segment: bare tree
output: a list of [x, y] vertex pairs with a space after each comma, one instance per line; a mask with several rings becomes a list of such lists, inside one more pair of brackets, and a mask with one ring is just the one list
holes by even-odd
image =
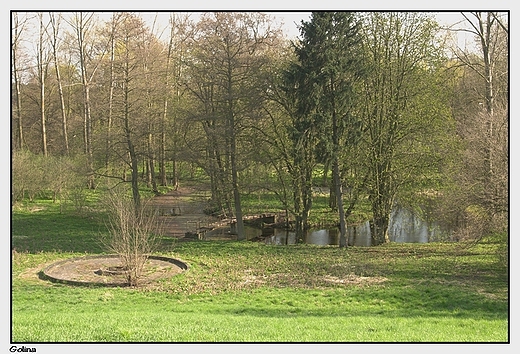
[[118, 27], [121, 14], [115, 12], [109, 22], [108, 39], [108, 49], [110, 57], [109, 60], [109, 70], [108, 85], [109, 89], [108, 98], [108, 109], [106, 127], [106, 139], [105, 164], [105, 168], [108, 169], [109, 167], [109, 154], [111, 142], [112, 137], [111, 137], [113, 121], [114, 98], [115, 80], [114, 68], [116, 45], [116, 32]]
[[37, 52], [37, 67], [40, 97], [40, 115], [41, 149], [44, 156], [48, 156], [47, 131], [47, 124], [45, 100], [46, 100], [46, 87], [45, 87], [48, 74], [49, 58], [47, 51], [47, 41], [45, 35], [47, 25], [44, 22], [43, 13], [38, 13], [39, 25], [39, 36]]
[[90, 189], [95, 187], [94, 176], [93, 145], [93, 125], [91, 111], [92, 106], [90, 90], [96, 73], [104, 53], [100, 53], [96, 56], [94, 52], [95, 47], [92, 42], [93, 38], [91, 36], [95, 23], [94, 13], [82, 12], [75, 12], [69, 23], [72, 27], [76, 36], [78, 63], [80, 69], [83, 92], [83, 123], [84, 153], [86, 154], [88, 167], [90, 171], [88, 184]]
[[17, 127], [16, 141], [12, 146], [20, 149], [22, 148], [24, 139], [23, 128], [23, 123], [21, 89], [21, 75], [22, 75], [19, 61], [21, 54], [21, 49], [20, 49], [22, 37], [27, 23], [27, 17], [20, 19], [17, 12], [13, 12], [12, 17], [13, 28], [12, 29], [12, 41], [11, 45], [12, 51], [12, 78], [14, 82], [14, 92], [16, 100], [15, 105], [16, 109], [13, 115], [17, 117], [16, 129]]
[[169, 39], [166, 54], [166, 59], [164, 79], [164, 94], [163, 113], [161, 121], [161, 131], [159, 155], [159, 172], [162, 185], [167, 185], [166, 164], [167, 159], [166, 148], [168, 135], [174, 138], [170, 142], [172, 149], [171, 157], [172, 161], [172, 184], [174, 189], [178, 189], [179, 183], [178, 154], [180, 137], [178, 137], [179, 115], [182, 98], [182, 77], [184, 73], [186, 52], [187, 42], [193, 33], [193, 27], [188, 15], [182, 15], [171, 13], [169, 21], [170, 31]]
[[[485, 217], [480, 220], [486, 227], [480, 227], [479, 232], [473, 232], [472, 237], [478, 239], [491, 230], [503, 229], [507, 222], [509, 195], [508, 185], [509, 163], [509, 127], [508, 123], [509, 113], [509, 42], [508, 19], [506, 14], [497, 12], [471, 12], [462, 13], [466, 27], [462, 28], [462, 24], [458, 24], [451, 30], [466, 32], [473, 36], [476, 46], [470, 50], [463, 48], [455, 48], [453, 52], [457, 61], [453, 66], [458, 72], [459, 79], [456, 84], [454, 94], [456, 98], [453, 105], [454, 113], [458, 123], [458, 132], [466, 146], [462, 156], [461, 166], [455, 177], [464, 195], [457, 199], [458, 214], [462, 214], [461, 218], [475, 219], [468, 211], [483, 208]], [[469, 223], [463, 222], [459, 225], [462, 232], [470, 227]]]
[[[223, 184], [230, 186], [236, 221], [238, 239], [245, 239], [239, 181], [239, 171], [242, 167], [245, 149], [239, 148], [246, 143], [241, 139], [247, 118], [253, 120], [261, 113], [261, 87], [256, 79], [265, 67], [268, 49], [277, 37], [277, 31], [271, 26], [269, 17], [261, 13], [227, 13], [217, 12], [204, 15], [198, 24], [197, 43], [192, 52], [197, 56], [191, 63], [191, 68], [201, 80], [192, 82], [188, 87], [200, 104], [203, 124], [211, 147], [209, 158], [216, 170], [215, 177], [225, 176]], [[222, 143], [218, 143], [218, 135], [222, 135]]]
[[[161, 62], [156, 62], [155, 58], [161, 58], [159, 54], [162, 49], [157, 40], [148, 30], [141, 18], [131, 13], [122, 13], [118, 25], [114, 40], [118, 48], [110, 65], [113, 69], [112, 76], [114, 90], [111, 94], [113, 103], [111, 118], [112, 122], [111, 129], [111, 152], [130, 168], [131, 176], [132, 193], [136, 207], [140, 205], [139, 176], [139, 163], [148, 164], [148, 170], [154, 169], [149, 162], [154, 159], [155, 151], [155, 138], [162, 113], [162, 93], [157, 92], [163, 85], [156, 85], [157, 80], [155, 74], [161, 72]], [[126, 176], [122, 178], [126, 182]]]
[[62, 115], [62, 132], [64, 140], [65, 146], [65, 151], [68, 156], [69, 153], [68, 127], [66, 110], [63, 90], [63, 86], [60, 71], [60, 65], [58, 53], [59, 45], [58, 41], [59, 35], [61, 15], [59, 15], [56, 17], [54, 13], [50, 12], [49, 15], [50, 23], [52, 32], [50, 36], [52, 51], [53, 56], [59, 95], [61, 113]]

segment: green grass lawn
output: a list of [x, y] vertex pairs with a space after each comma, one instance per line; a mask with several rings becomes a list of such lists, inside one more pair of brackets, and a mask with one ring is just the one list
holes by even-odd
[[36, 275], [47, 263], [82, 255], [103, 253], [97, 236], [103, 232], [104, 225], [94, 213], [59, 213], [55, 206], [42, 204], [38, 207], [14, 208], [12, 218], [12, 245], [16, 250], [12, 258], [12, 287], [11, 340], [15, 343], [92, 342], [358, 342], [500, 342], [509, 342], [508, 270], [497, 255], [498, 244], [488, 240], [470, 248], [456, 243], [400, 244], [393, 243], [375, 247], [351, 247], [344, 250], [334, 246], [293, 245], [289, 246], [276, 246], [250, 242], [218, 241], [168, 242], [158, 254], [178, 258], [188, 263], [190, 268], [187, 272], [142, 288], [77, 287], [40, 280]]

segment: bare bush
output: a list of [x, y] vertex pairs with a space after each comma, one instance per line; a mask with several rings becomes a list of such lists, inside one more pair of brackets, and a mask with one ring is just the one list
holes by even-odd
[[145, 264], [149, 256], [158, 249], [162, 227], [155, 213], [148, 212], [152, 209], [146, 207], [147, 202], [142, 203], [139, 207], [135, 205], [132, 198], [126, 194], [119, 192], [111, 192], [105, 200], [109, 216], [108, 223], [109, 235], [103, 242], [110, 252], [117, 254], [121, 258], [122, 270], [125, 272], [129, 286], [138, 286], [139, 280], [143, 274]]
[[20, 201], [27, 197], [32, 201], [46, 188], [46, 178], [44, 172], [45, 160], [43, 156], [40, 156], [24, 150], [20, 150], [13, 153], [12, 157], [11, 184], [13, 201]]
[[458, 227], [454, 233], [454, 239], [460, 241], [464, 241], [472, 243], [477, 242], [490, 232], [489, 223], [489, 217], [484, 210], [479, 210], [476, 208], [468, 208], [462, 213], [462, 217], [460, 218]]

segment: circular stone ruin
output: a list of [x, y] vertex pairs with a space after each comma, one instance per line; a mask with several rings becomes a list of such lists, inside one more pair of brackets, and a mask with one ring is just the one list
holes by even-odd
[[[118, 255], [104, 255], [100, 256], [88, 256], [63, 260], [52, 264], [42, 270], [40, 274], [41, 278], [54, 282], [76, 285], [83, 285], [122, 286], [128, 286], [126, 275], [125, 268], [122, 264]], [[139, 280], [140, 285], [148, 284], [161, 279], [167, 279], [188, 270], [188, 265], [184, 262], [174, 258], [158, 256], [149, 256], [145, 263], [141, 277]]]

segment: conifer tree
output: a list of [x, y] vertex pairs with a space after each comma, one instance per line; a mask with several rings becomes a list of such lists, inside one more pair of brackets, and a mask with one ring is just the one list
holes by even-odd
[[325, 153], [332, 166], [333, 184], [339, 218], [340, 236], [340, 247], [345, 247], [347, 243], [346, 236], [346, 221], [343, 200], [342, 182], [340, 176], [341, 163], [340, 154], [342, 147], [349, 144], [355, 143], [355, 139], [345, 139], [346, 135], [351, 137], [359, 135], [353, 131], [359, 128], [353, 113], [353, 107], [355, 100], [355, 92], [354, 88], [363, 71], [360, 50], [359, 24], [354, 13], [348, 12], [314, 12], [309, 22], [303, 22], [300, 30], [302, 37], [297, 44], [296, 51], [302, 73], [305, 77], [305, 85], [301, 85], [300, 96], [300, 113], [313, 123], [314, 129], [318, 130], [321, 141], [321, 145], [325, 147]]

